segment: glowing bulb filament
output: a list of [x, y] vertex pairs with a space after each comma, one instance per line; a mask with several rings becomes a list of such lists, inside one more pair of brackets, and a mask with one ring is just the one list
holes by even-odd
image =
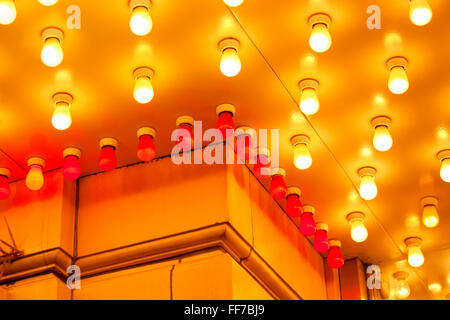
[[301, 100], [300, 103], [300, 107], [301, 111], [307, 115], [311, 115], [317, 113], [319, 109], [320, 104], [319, 103], [319, 99], [318, 99], [316, 90], [312, 88], [305, 88], [302, 92]]
[[312, 164], [312, 158], [307, 145], [303, 143], [300, 143], [294, 146], [294, 163], [297, 168], [301, 170], [305, 170], [309, 168]]
[[233, 77], [240, 73], [241, 67], [241, 63], [236, 49], [232, 48], [227, 48], [223, 50], [222, 55], [220, 66], [221, 71], [224, 75], [228, 77]]
[[363, 199], [367, 200], [371, 200], [375, 198], [377, 196], [378, 190], [376, 185], [374, 176], [369, 175], [365, 175], [361, 177], [360, 188], [360, 194]]
[[323, 23], [318, 23], [313, 26], [313, 28], [310, 37], [309, 42], [312, 49], [316, 52], [317, 52], [321, 53], [326, 51], [331, 47], [332, 41], [327, 25]]
[[391, 69], [390, 73], [389, 82], [388, 81], [390, 91], [395, 94], [402, 94], [406, 92], [408, 90], [409, 86], [409, 81], [406, 72], [405, 68], [401, 66], [395, 66]]

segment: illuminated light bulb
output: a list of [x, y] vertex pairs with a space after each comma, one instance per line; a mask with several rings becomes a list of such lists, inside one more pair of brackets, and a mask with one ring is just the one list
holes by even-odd
[[375, 168], [371, 167], [363, 167], [358, 170], [358, 174], [360, 177], [360, 183], [359, 192], [361, 197], [366, 200], [370, 200], [374, 199], [377, 195], [378, 194], [378, 190], [375, 181], [375, 176], [377, 172]]
[[100, 145], [101, 151], [98, 164], [99, 164], [100, 169], [103, 171], [110, 171], [114, 170], [117, 166], [117, 159], [116, 154], [115, 152], [118, 146], [118, 142], [116, 139], [112, 138], [104, 138], [100, 140]]
[[313, 15], [309, 19], [309, 23], [311, 24], [312, 30], [309, 40], [310, 47], [316, 52], [321, 53], [326, 51], [330, 48], [332, 43], [332, 39], [329, 31], [329, 27], [331, 23], [331, 18], [328, 14], [318, 13]]
[[227, 6], [232, 7], [236, 7], [240, 5], [245, 1], [243, 0], [224, 0], [224, 2]]
[[393, 57], [389, 59], [386, 63], [390, 73], [388, 82], [388, 86], [390, 91], [395, 94], [403, 94], [408, 90], [409, 86], [409, 82], [408, 77], [406, 72], [406, 68], [408, 64], [408, 60], [406, 58], [398, 56], [400, 57]]
[[433, 228], [437, 226], [439, 223], [439, 217], [437, 209], [438, 201], [437, 197], [432, 196], [429, 196], [422, 198], [421, 203], [423, 208], [422, 217], [422, 221], [425, 226], [429, 228]]
[[55, 104], [55, 109], [52, 118], [52, 125], [58, 130], [64, 130], [68, 129], [71, 125], [72, 121], [70, 112], [70, 108], [73, 101], [72, 95], [65, 93], [57, 93], [53, 96], [53, 100]]
[[317, 92], [319, 86], [319, 82], [314, 79], [303, 79], [298, 84], [301, 90], [301, 97], [299, 105], [302, 112], [307, 115], [312, 115], [318, 112], [320, 106], [318, 97]]
[[64, 56], [61, 44], [64, 35], [63, 31], [57, 28], [51, 27], [43, 30], [41, 36], [44, 42], [44, 44], [41, 53], [41, 60], [46, 66], [53, 67], [60, 65], [63, 60], [63, 56]]
[[286, 206], [286, 211], [289, 217], [294, 218], [296, 218], [300, 216], [303, 212], [303, 206], [300, 200], [301, 192], [301, 190], [297, 187], [290, 187], [287, 189]]
[[407, 247], [408, 255], [408, 263], [413, 267], [420, 267], [424, 262], [424, 258], [423, 254], [421, 250], [422, 239], [418, 237], [411, 237], [404, 240], [404, 241]]
[[242, 126], [237, 128], [235, 134], [237, 138], [236, 147], [236, 151], [238, 159], [241, 163], [254, 159], [255, 155], [255, 149], [253, 141], [256, 141], [256, 131], [250, 127]]
[[270, 166], [271, 168], [270, 161], [270, 151], [266, 148], [258, 148], [256, 151], [256, 162], [253, 166], [253, 172], [256, 177], [260, 180], [264, 180], [270, 177], [271, 173]]
[[80, 165], [79, 160], [81, 156], [81, 150], [77, 148], [71, 147], [64, 149], [63, 156], [63, 176], [67, 179], [71, 181], [75, 181], [76, 180], [80, 177], [81, 173], [81, 169]]
[[28, 165], [29, 169], [28, 173], [26, 177], [26, 186], [31, 190], [36, 191], [41, 189], [44, 183], [44, 179], [42, 170], [45, 165], [46, 161], [42, 158], [38, 157], [32, 157], [28, 159]]
[[445, 182], [450, 183], [450, 149], [446, 149], [441, 151], [437, 154], [437, 156], [441, 163], [440, 171], [440, 175], [441, 179]]
[[365, 215], [361, 212], [353, 212], [349, 214], [348, 214], [346, 218], [350, 225], [351, 229], [351, 236], [352, 240], [358, 243], [364, 242], [367, 238], [368, 237], [368, 233], [367, 229], [364, 224]]
[[375, 149], [382, 152], [388, 151], [393, 145], [393, 141], [389, 131], [389, 126], [392, 121], [390, 117], [384, 116], [378, 116], [371, 119], [371, 124], [374, 128], [374, 132], [373, 143]]
[[220, 133], [223, 139], [230, 139], [234, 137], [234, 131], [235, 127], [233, 119], [235, 112], [235, 107], [230, 104], [220, 104], [216, 109], [216, 114], [218, 115], [218, 119], [217, 123], [216, 128]]
[[290, 142], [293, 147], [294, 151], [294, 163], [297, 168], [301, 170], [305, 170], [309, 168], [312, 164], [312, 159], [308, 147], [310, 142], [310, 138], [305, 135], [296, 135], [291, 138]]
[[3, 200], [8, 198], [10, 194], [10, 188], [9, 183], [8, 181], [11, 175], [11, 173], [9, 169], [5, 168], [0, 168], [0, 200]]
[[240, 45], [239, 40], [232, 38], [228, 38], [220, 41], [219, 43], [219, 47], [221, 51], [222, 55], [220, 65], [220, 69], [223, 74], [228, 77], [233, 77], [239, 74], [241, 70], [241, 63], [239, 57], [238, 52]]
[[45, 6], [51, 6], [57, 3], [59, 1], [57, 0], [39, 0], [39, 4], [40, 3]]
[[153, 23], [150, 14], [149, 10], [152, 4], [150, 0], [131, 0], [129, 3], [129, 7], [131, 11], [131, 16], [129, 25], [132, 32], [136, 35], [140, 36], [144, 36], [148, 34], [152, 29]]
[[272, 176], [270, 187], [270, 192], [273, 199], [277, 200], [281, 200], [287, 197], [287, 186], [284, 179], [286, 175], [286, 171], [282, 168], [278, 168], [278, 170], [277, 168]]
[[15, 1], [13, 0], [0, 0], [0, 24], [2, 25], [6, 25], [10, 24], [15, 20], [16, 16], [16, 12]]
[[181, 150], [182, 151], [188, 151], [194, 148], [195, 145], [193, 128], [194, 124], [194, 120], [195, 119], [190, 116], [181, 116], [177, 118], [176, 123], [179, 131], [180, 129], [180, 134], [178, 139], [177, 144]]
[[156, 137], [156, 132], [154, 128], [148, 127], [143, 127], [138, 130], [137, 134], [139, 141], [137, 152], [137, 155], [140, 160], [146, 162], [152, 161], [156, 155], [156, 150], [153, 139]]
[[397, 272], [393, 274], [394, 280], [394, 292], [396, 297], [400, 299], [404, 299], [409, 297], [410, 293], [410, 288], [407, 279], [409, 275], [407, 272]]
[[320, 253], [328, 252], [329, 248], [328, 229], [328, 225], [324, 223], [316, 223], [316, 230], [313, 245], [316, 251]]
[[301, 216], [300, 222], [299, 229], [302, 234], [306, 236], [311, 236], [315, 234], [316, 230], [316, 224], [314, 220], [315, 208], [309, 205], [305, 205], [303, 208], [303, 213]]
[[432, 12], [431, 8], [426, 0], [410, 0], [410, 19], [413, 23], [414, 24], [418, 26], [422, 26], [427, 24], [431, 21], [432, 17]]
[[340, 249], [341, 247], [341, 242], [338, 240], [329, 240], [329, 248], [327, 260], [329, 266], [334, 269], [338, 269], [342, 267], [344, 264], [344, 258], [342, 254]]
[[150, 68], [146, 67], [140, 67], [135, 69], [133, 74], [135, 78], [134, 99], [139, 103], [144, 104], [148, 103], [152, 100], [154, 96], [154, 92], [152, 84], [152, 80], [154, 76], [154, 70]]

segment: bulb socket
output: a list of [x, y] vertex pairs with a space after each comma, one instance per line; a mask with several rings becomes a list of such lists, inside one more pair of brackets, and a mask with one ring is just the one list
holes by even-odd
[[41, 37], [44, 43], [47, 39], [51, 38], [55, 38], [58, 39], [60, 43], [61, 43], [64, 38], [64, 32], [60, 29], [56, 27], [50, 27], [43, 29], [41, 33]]
[[362, 212], [350, 212], [346, 217], [347, 220], [350, 224], [353, 221], [364, 221], [365, 218], [365, 214]]
[[384, 126], [389, 127], [392, 122], [392, 120], [391, 118], [387, 116], [381, 115], [382, 116], [377, 116], [371, 119], [371, 126], [375, 128], [379, 126]]
[[148, 9], [152, 6], [152, 2], [149, 0], [130, 0], [128, 6], [129, 4], [130, 11], [132, 11], [137, 7], [144, 7]]
[[274, 168], [272, 169], [273, 173], [272, 176], [279, 176], [286, 177], [286, 171], [284, 169], [280, 168]]
[[153, 137], [151, 138], [155, 138], [156, 136], [156, 130], [154, 128], [150, 127], [141, 127], [143, 128], [138, 129], [137, 133], [137, 137], [140, 138], [142, 136], [147, 135]]
[[416, 246], [420, 247], [421, 245], [423, 240], [419, 237], [409, 237], [404, 240], [404, 242], [407, 247]]
[[102, 140], [101, 138], [99, 145], [100, 143], [100, 149], [101, 149], [106, 146], [110, 146], [114, 148], [115, 149], [117, 149], [118, 145], [118, 140], [117, 140], [114, 138], [103, 138]]
[[377, 173], [377, 170], [373, 167], [368, 166], [366, 167], [359, 168], [357, 172], [360, 177], [366, 176], [370, 176], [375, 177]]
[[176, 119], [176, 126], [178, 127], [184, 124], [187, 124], [191, 126], [192, 128], [194, 125], [194, 121], [195, 121], [193, 117], [189, 116], [181, 116]]
[[308, 19], [309, 24], [313, 27], [318, 24], [323, 24], [329, 27], [332, 21], [331, 16], [325, 13], [314, 13], [316, 14], [312, 14]]
[[30, 157], [27, 162], [28, 167], [30, 167], [36, 165], [40, 166], [42, 169], [45, 166], [46, 162], [46, 160], [44, 158], [40, 157], [32, 156], [34, 157]]
[[299, 197], [301, 196], [301, 192], [300, 188], [291, 186], [292, 187], [288, 187], [287, 192], [287, 196], [293, 195], [297, 195]]
[[317, 80], [310, 78], [306, 78], [299, 81], [298, 85], [301, 91], [308, 88], [314, 89], [317, 93], [319, 87], [319, 83]]
[[11, 176], [11, 171], [7, 168], [0, 168], [0, 176], [5, 176], [8, 180]]
[[316, 224], [316, 231], [323, 231], [328, 232], [328, 225], [326, 223], [318, 222]]
[[304, 205], [303, 208], [303, 213], [309, 213], [313, 215], [315, 214], [315, 208], [311, 205]]
[[236, 111], [236, 109], [233, 105], [229, 104], [222, 104], [216, 107], [216, 114], [219, 115], [224, 112], [228, 112], [232, 114], [232, 116], [234, 116]]
[[55, 93], [52, 97], [53, 102], [56, 104], [62, 102], [67, 103], [69, 107], [70, 107], [73, 102], [73, 97], [71, 94], [64, 92], [57, 92], [59, 93]]
[[240, 43], [237, 39], [230, 37], [231, 38], [226, 38], [221, 40], [218, 44], [218, 46], [221, 52], [225, 51], [224, 50], [232, 48], [238, 52], [239, 52], [240, 47]]
[[450, 149], [444, 149], [446, 150], [442, 150], [437, 153], [437, 158], [441, 161], [445, 160], [446, 159], [450, 158]]
[[341, 248], [341, 242], [338, 240], [334, 239], [330, 239], [329, 241], [329, 245], [330, 249], [332, 247], [336, 247]]
[[432, 206], [437, 207], [438, 203], [438, 198], [434, 196], [426, 196], [421, 199], [421, 203], [422, 207], [428, 206]]
[[137, 79], [141, 77], [148, 77], [150, 80], [153, 79], [155, 73], [153, 69], [149, 67], [138, 67], [133, 71], [133, 75], [135, 79]]
[[73, 147], [69, 147], [65, 149], [64, 148], [63, 154], [63, 158], [66, 158], [68, 156], [74, 156], [78, 158], [79, 160], [81, 157], [81, 150], [77, 148]]
[[409, 63], [407, 59], [405, 57], [401, 56], [394, 56], [396, 57], [392, 57], [386, 61], [386, 65], [389, 70], [391, 70], [395, 67], [401, 67], [405, 69], [405, 71]]
[[290, 140], [291, 145], [294, 147], [299, 144], [304, 144], [308, 146], [309, 146], [310, 142], [310, 140], [309, 136], [302, 134], [297, 135], [293, 136]]

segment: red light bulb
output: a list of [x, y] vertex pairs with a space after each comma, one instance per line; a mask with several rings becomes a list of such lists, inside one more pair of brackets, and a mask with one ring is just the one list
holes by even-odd
[[[237, 136], [236, 151], [238, 158], [241, 162], [245, 162], [250, 160], [250, 157], [253, 157], [253, 153], [254, 147], [252, 141], [252, 136], [246, 133], [242, 133]], [[238, 129], [246, 130], [251, 128], [243, 127], [242, 127]]]
[[188, 135], [183, 135], [178, 138], [178, 143], [182, 150], [182, 151], [186, 151], [190, 150], [194, 148], [194, 136], [192, 126], [188, 124], [183, 124], [178, 128], [186, 130], [188, 133]]
[[10, 194], [10, 187], [8, 181], [8, 176], [2, 175], [0, 175], [0, 200], [3, 200], [8, 198]]
[[267, 179], [270, 175], [270, 166], [271, 168], [270, 162], [269, 153], [268, 149], [264, 148], [259, 148], [257, 152], [257, 160], [253, 167], [253, 171], [255, 175], [259, 180], [263, 180]]
[[328, 254], [327, 260], [328, 264], [331, 268], [337, 269], [341, 268], [344, 264], [344, 258], [341, 252], [340, 247], [340, 242], [337, 240], [330, 240], [330, 248]]
[[318, 253], [319, 252], [324, 253], [322, 252], [327, 252], [329, 247], [328, 242], [328, 235], [327, 230], [319, 229], [319, 224], [317, 224], [316, 227], [316, 232], [314, 236], [314, 249], [316, 249]]
[[115, 148], [111, 146], [105, 146], [103, 147], [102, 147], [100, 156], [99, 161], [99, 166], [102, 171], [109, 171], [114, 170], [117, 166], [117, 160], [115, 152]]
[[216, 127], [219, 131], [224, 139], [229, 139], [233, 137], [234, 133], [234, 128], [235, 128], [232, 114], [228, 112], [222, 112], [219, 116]]
[[303, 206], [300, 200], [300, 198], [301, 192], [299, 188], [295, 187], [289, 187], [287, 190], [286, 207], [286, 211], [289, 216], [289, 217], [294, 218], [298, 217], [302, 214], [303, 210]]
[[150, 135], [141, 135], [139, 138], [139, 142], [138, 146], [137, 155], [140, 160], [146, 162], [152, 161], [155, 157], [156, 155], [156, 151], [152, 136]]
[[315, 234], [316, 226], [313, 216], [314, 215], [310, 212], [304, 212], [301, 216], [300, 224], [299, 228], [301, 233], [306, 236], [311, 236]]
[[285, 170], [281, 169], [278, 169], [277, 171], [272, 177], [270, 188], [270, 192], [272, 197], [276, 200], [280, 200], [286, 198], [287, 192], [287, 188], [286, 184], [284, 180], [285, 174], [286, 176]]
[[218, 119], [216, 127], [219, 132], [221, 133], [222, 139], [231, 139], [234, 135], [234, 131], [235, 127], [233, 119], [235, 112], [235, 107], [230, 104], [220, 104], [216, 109], [216, 114], [218, 115]]
[[63, 174], [66, 179], [73, 181], [79, 178], [81, 173], [81, 170], [78, 157], [74, 155], [69, 155], [64, 158], [63, 170]]

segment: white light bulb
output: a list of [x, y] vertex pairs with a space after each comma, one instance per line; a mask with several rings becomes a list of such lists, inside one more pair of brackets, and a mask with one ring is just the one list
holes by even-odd
[[154, 92], [150, 78], [146, 76], [141, 76], [136, 79], [136, 81], [134, 91], [134, 97], [136, 101], [142, 104], [144, 104], [148, 103], [152, 100], [154, 96]]
[[241, 67], [241, 63], [236, 49], [232, 48], [227, 48], [223, 50], [222, 55], [220, 66], [220, 69], [223, 74], [228, 77], [233, 77], [240, 73]]
[[395, 66], [391, 69], [390, 73], [388, 85], [391, 92], [395, 94], [402, 94], [406, 92], [408, 90], [409, 86], [409, 82], [406, 71], [403, 66]]
[[0, 24], [2, 25], [6, 25], [10, 24], [15, 20], [16, 16], [16, 9], [15, 4], [13, 0], [0, 0]]
[[51, 37], [46, 39], [43, 48], [41, 52], [41, 59], [45, 65], [51, 67], [55, 67], [59, 65], [63, 60], [63, 51], [61, 47], [60, 40], [56, 38]]
[[426, 0], [411, 0], [410, 3], [410, 19], [415, 25], [422, 26], [427, 24], [431, 21], [432, 17], [432, 12], [431, 8]]
[[304, 88], [302, 92], [300, 104], [300, 108], [303, 113], [307, 115], [311, 115], [317, 113], [319, 109], [320, 106], [316, 90], [313, 88]]
[[383, 125], [380, 125], [375, 128], [375, 132], [373, 140], [373, 144], [376, 150], [384, 152], [385, 151], [387, 151], [392, 147], [393, 141], [387, 126]]
[[58, 102], [56, 105], [52, 118], [52, 123], [54, 127], [58, 130], [65, 130], [69, 128], [72, 122], [71, 116], [68, 103], [62, 102]]
[[375, 198], [377, 196], [378, 190], [376, 185], [374, 176], [369, 175], [365, 175], [361, 177], [360, 188], [359, 187], [361, 197], [366, 200], [371, 200]]
[[419, 245], [415, 245], [413, 246], [409, 246], [408, 249], [408, 263], [413, 267], [420, 267], [424, 262], [424, 257]]
[[322, 23], [318, 23], [313, 26], [313, 28], [310, 37], [309, 42], [312, 49], [316, 52], [317, 52], [321, 53], [326, 51], [331, 47], [332, 41], [331, 36], [328, 29], [328, 26]]
[[132, 11], [132, 15], [130, 21], [130, 28], [135, 35], [142, 36], [147, 35], [151, 30], [153, 25], [151, 17], [148, 8], [143, 6], [136, 6]]
[[40, 3], [45, 6], [51, 6], [57, 3], [59, 1], [57, 0], [39, 0], [39, 4]]
[[294, 146], [294, 163], [297, 168], [301, 170], [305, 170], [309, 168], [312, 164], [312, 158], [307, 145], [303, 143], [300, 143]]
[[440, 174], [441, 179], [445, 182], [450, 183], [450, 158], [445, 158], [447, 159], [443, 159], [441, 163]]
[[224, 0], [224, 3], [228, 6], [232, 7], [236, 7], [242, 4], [244, 0]]

